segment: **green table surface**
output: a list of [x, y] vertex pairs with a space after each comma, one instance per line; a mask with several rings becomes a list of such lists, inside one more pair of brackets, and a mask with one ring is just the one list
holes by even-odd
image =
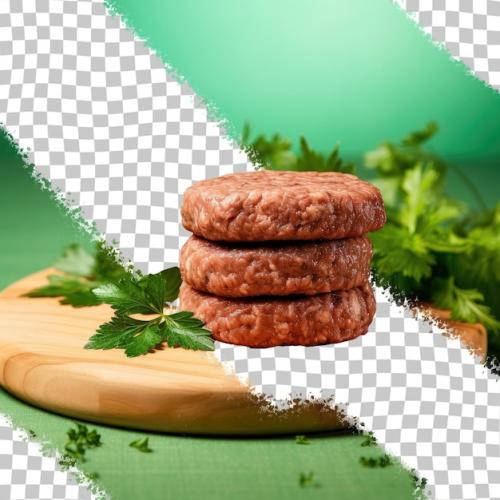
[[[347, 433], [311, 435], [309, 445], [296, 445], [293, 436], [252, 438], [198, 437], [152, 434], [89, 424], [102, 434], [103, 447], [88, 452], [88, 459], [81, 470], [100, 473], [99, 484], [115, 499], [197, 499], [201, 498], [278, 499], [329, 498], [348, 499], [412, 499], [413, 484], [409, 474], [399, 465], [373, 469], [362, 466], [359, 461], [361, 456], [377, 456], [383, 453], [378, 447], [360, 447], [363, 437]], [[63, 246], [74, 241], [90, 244], [89, 237], [53, 202], [48, 191], [42, 191], [23, 166], [21, 160], [5, 140], [0, 138], [0, 167], [2, 175], [0, 186], [0, 289], [30, 273], [50, 265], [58, 256]], [[66, 430], [72, 426], [72, 420], [29, 406], [0, 390], [0, 412], [11, 417], [19, 426], [32, 430], [41, 438], [60, 448], [65, 444]], [[150, 435], [150, 445], [155, 451], [150, 454], [143, 454], [128, 446], [131, 441], [145, 435]], [[299, 473], [313, 471], [319, 487], [299, 487]]]

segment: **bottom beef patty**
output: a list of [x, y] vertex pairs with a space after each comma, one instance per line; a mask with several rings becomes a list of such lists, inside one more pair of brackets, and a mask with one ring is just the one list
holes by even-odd
[[265, 295], [310, 295], [348, 289], [360, 286], [368, 280], [372, 253], [371, 242], [364, 236], [339, 240], [312, 242], [272, 242], [240, 245], [217, 243], [193, 236], [185, 243], [181, 251], [180, 266], [183, 280], [195, 289], [225, 297], [249, 297]]
[[204, 321], [215, 339], [223, 342], [261, 348], [285, 345], [302, 345], [307, 346], [341, 342], [352, 339], [366, 333], [375, 313], [376, 304], [372, 288], [368, 282], [363, 285], [353, 289], [305, 297], [301, 296], [282, 298], [271, 297], [261, 298], [224, 298], [197, 291], [186, 284], [182, 285], [179, 298], [181, 309], [191, 311], [200, 319]]

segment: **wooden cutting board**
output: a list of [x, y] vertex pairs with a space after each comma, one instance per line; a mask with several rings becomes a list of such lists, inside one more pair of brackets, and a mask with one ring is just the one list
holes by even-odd
[[167, 348], [145, 356], [129, 359], [119, 350], [104, 351], [86, 350], [82, 347], [100, 324], [112, 317], [112, 310], [106, 305], [78, 309], [60, 305], [56, 298], [25, 298], [23, 294], [46, 283], [47, 275], [54, 271], [49, 269], [24, 278], [0, 293], [0, 385], [15, 396], [35, 406], [76, 418], [113, 425], [157, 431], [200, 434], [265, 434], [292, 433], [333, 430], [345, 427], [336, 411], [316, 406], [309, 406], [279, 413], [267, 411], [233, 375], [228, 375], [212, 353]]

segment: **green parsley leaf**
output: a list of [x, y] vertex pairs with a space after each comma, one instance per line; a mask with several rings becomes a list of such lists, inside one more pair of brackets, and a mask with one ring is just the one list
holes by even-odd
[[107, 282], [112, 282], [117, 281], [123, 277], [130, 275], [131, 265], [123, 265], [120, 260], [118, 250], [112, 247], [106, 246], [105, 242], [97, 242], [95, 254], [94, 255], [94, 263], [90, 277], [95, 281], [102, 283]]
[[335, 146], [329, 155], [325, 157], [322, 153], [312, 150], [304, 137], [300, 137], [300, 152], [297, 156], [293, 151], [291, 141], [278, 134], [274, 134], [269, 140], [265, 135], [260, 135], [250, 142], [250, 126], [246, 123], [243, 130], [241, 142], [249, 157], [252, 162], [267, 169], [276, 170], [309, 171], [331, 172], [335, 171], [347, 173], [355, 173], [355, 165], [351, 163], [344, 163], [340, 157], [338, 146]]
[[410, 278], [415, 283], [419, 283], [423, 278], [431, 275], [432, 267], [435, 262], [435, 258], [429, 250], [421, 235], [410, 233], [408, 229], [394, 224], [388, 223], [383, 229], [370, 235], [374, 248], [373, 263], [377, 271], [387, 278], [390, 281], [395, 281], [398, 275], [406, 278]]
[[203, 327], [203, 322], [193, 316], [192, 312], [182, 311], [180, 312], [171, 314], [164, 317], [164, 336], [169, 346], [174, 347], [182, 347], [195, 350], [214, 350], [214, 344], [209, 331]]
[[284, 138], [278, 134], [273, 135], [270, 140], [264, 135], [260, 135], [250, 142], [250, 137], [251, 133], [249, 123], [245, 124], [242, 136], [242, 145], [247, 153], [251, 162], [257, 165], [261, 165], [265, 168], [271, 169], [284, 170], [291, 168], [295, 165], [297, 160], [296, 156], [292, 150], [292, 144], [290, 140]]
[[98, 329], [96, 334], [90, 338], [88, 344], [84, 347], [87, 349], [98, 349], [107, 350], [122, 347], [128, 345], [135, 335], [139, 335], [149, 322], [125, 316], [115, 315], [110, 321], [101, 325]]
[[61, 258], [55, 263], [55, 267], [64, 274], [48, 275], [48, 284], [28, 292], [24, 295], [31, 298], [46, 297], [61, 297], [60, 303], [64, 305], [70, 305], [74, 307], [86, 307], [98, 305], [102, 302], [92, 291], [112, 279], [118, 279], [127, 274], [127, 270], [118, 262], [112, 251], [107, 249], [103, 243], [99, 243], [93, 256], [88, 253], [84, 248], [76, 244], [71, 245], [64, 250]]
[[429, 205], [433, 202], [434, 190], [439, 177], [438, 172], [431, 166], [424, 169], [421, 164], [417, 164], [415, 167], [407, 171], [403, 180], [402, 187], [405, 194], [405, 201], [400, 211], [399, 218], [399, 222], [405, 227], [407, 227], [410, 233], [415, 233], [417, 228], [417, 224], [420, 217], [425, 214]]
[[71, 275], [48, 275], [48, 284], [30, 291], [24, 295], [31, 298], [50, 297], [62, 297], [60, 303], [66, 305], [71, 305], [74, 307], [85, 307], [98, 305], [102, 302], [92, 293], [93, 288], [99, 285], [98, 283]]
[[162, 314], [166, 302], [173, 302], [177, 297], [181, 282], [180, 271], [176, 266], [158, 273], [140, 278], [131, 275], [123, 278], [115, 284], [106, 284], [101, 287], [94, 289], [94, 293], [100, 300], [111, 305], [119, 315], [142, 314]]
[[413, 147], [419, 146], [433, 137], [437, 133], [439, 128], [436, 122], [430, 122], [421, 130], [409, 133], [402, 141], [403, 145]]
[[85, 347], [87, 349], [100, 349], [104, 350], [116, 348], [121, 348], [125, 350], [125, 354], [129, 357], [133, 357], [148, 353], [164, 341], [164, 337], [161, 331], [158, 317], [152, 321], [143, 321], [126, 316], [116, 315], [110, 321], [100, 326], [96, 334], [91, 337]]
[[299, 486], [304, 488], [305, 487], [313, 487], [317, 488], [321, 487], [321, 484], [316, 481], [314, 472], [310, 471], [306, 473], [305, 472], [301, 472], [299, 476]]
[[150, 314], [157, 312], [149, 301], [144, 289], [140, 284], [140, 282], [136, 277], [132, 276], [129, 278], [122, 278], [117, 284], [109, 283], [104, 285], [93, 290], [94, 295], [103, 302], [109, 304], [119, 315], [136, 314]]
[[447, 279], [437, 278], [432, 282], [436, 288], [432, 295], [432, 299], [437, 306], [442, 308], [451, 310], [451, 319], [459, 320], [474, 323], [478, 322], [483, 324], [487, 328], [497, 332], [500, 331], [500, 322], [493, 316], [489, 307], [484, 304], [484, 297], [482, 293], [475, 289], [463, 289], [456, 286], [454, 277], [450, 275]]
[[146, 354], [156, 347], [164, 341], [164, 336], [161, 331], [162, 326], [155, 322], [148, 322], [142, 330], [135, 335], [131, 337], [126, 345], [124, 345], [126, 357], [134, 357]]
[[150, 453], [154, 451], [149, 447], [149, 438], [142, 438], [144, 439], [140, 439], [130, 442], [129, 446], [136, 449], [141, 452], [146, 453]]
[[336, 146], [326, 158], [320, 153], [315, 151], [310, 148], [305, 138], [301, 136], [300, 141], [300, 151], [301, 153], [297, 160], [294, 170], [303, 171], [334, 172], [354, 173], [356, 167], [351, 163], [345, 164], [340, 157], [338, 145]]
[[[171, 347], [181, 347], [194, 350], [214, 350], [214, 344], [209, 331], [203, 327], [203, 322], [193, 316], [191, 312], [184, 311], [168, 314], [164, 312], [165, 305], [177, 298], [181, 281], [179, 269], [174, 267], [153, 275], [149, 275], [139, 278], [131, 274], [121, 280], [116, 284], [107, 284], [93, 291], [102, 301], [111, 305], [115, 310], [115, 316], [108, 322], [100, 326], [95, 335], [90, 338], [85, 348], [90, 349], [110, 349], [117, 348], [124, 349], [128, 358], [143, 355], [159, 347], [165, 342]], [[139, 319], [130, 317], [134, 314], [151, 315], [151, 319]]]
[[77, 244], [70, 244], [63, 252], [61, 258], [53, 265], [59, 270], [65, 273], [77, 276], [86, 277], [92, 275], [95, 261], [94, 257], [87, 252], [83, 247]]
[[480, 281], [487, 282], [491, 282], [492, 278], [495, 282], [500, 282], [500, 201], [496, 208], [490, 215], [486, 224], [478, 225], [469, 230], [466, 234], [466, 239], [469, 244], [467, 253], [461, 264], [467, 267], [467, 272], [473, 272]]

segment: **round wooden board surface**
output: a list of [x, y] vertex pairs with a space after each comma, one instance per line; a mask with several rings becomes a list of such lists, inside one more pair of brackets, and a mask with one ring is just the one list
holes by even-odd
[[319, 405], [309, 405], [282, 412], [267, 411], [233, 375], [228, 375], [212, 353], [166, 348], [138, 358], [126, 358], [122, 350], [99, 351], [85, 350], [83, 346], [99, 325], [111, 318], [113, 310], [105, 304], [97, 307], [76, 308], [60, 305], [57, 298], [26, 298], [23, 294], [46, 283], [47, 275], [55, 271], [48, 269], [22, 279], [0, 293], [0, 385], [17, 397], [35, 406], [76, 418], [119, 426], [166, 432], [201, 434], [275, 434], [335, 430], [345, 427], [337, 413]]

